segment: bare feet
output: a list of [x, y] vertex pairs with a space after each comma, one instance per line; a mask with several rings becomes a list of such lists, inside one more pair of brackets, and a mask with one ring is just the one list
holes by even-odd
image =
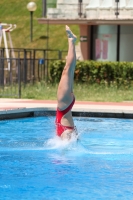
[[72, 38], [74, 43], [75, 42], [76, 42], [77, 37], [73, 34], [69, 27], [66, 25], [66, 31], [68, 38]]

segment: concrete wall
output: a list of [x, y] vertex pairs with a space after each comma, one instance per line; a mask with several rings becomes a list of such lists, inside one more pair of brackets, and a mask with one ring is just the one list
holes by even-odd
[[[115, 16], [115, 12], [117, 4], [116, 4], [115, 0], [89, 0], [88, 5], [87, 4], [86, 10], [87, 18], [98, 19], [111, 19], [116, 18]], [[124, 18], [129, 18], [127, 19], [133, 18], [133, 0], [120, 0], [118, 4], [119, 12], [119, 18], [123, 19]]]
[[[48, 8], [47, 13], [47, 17], [50, 18], [65, 18], [69, 19], [72, 18], [76, 18], [80, 17], [78, 15], [78, 0], [57, 0], [57, 4], [56, 8]], [[90, 0], [83, 0], [82, 7], [82, 9], [83, 15], [86, 11], [86, 6], [88, 5], [89, 1]]]
[[[114, 19], [116, 18], [115, 13], [116, 8], [116, 4], [115, 0], [83, 0], [82, 3], [82, 9], [83, 17], [85, 13], [86, 14], [86, 18], [91, 19]], [[57, 0], [57, 7], [52, 9], [48, 8], [47, 13], [48, 18], [78, 18], [78, 0]], [[126, 19], [133, 19], [133, 0], [120, 0], [119, 4], [119, 18], [121, 19], [125, 18]]]

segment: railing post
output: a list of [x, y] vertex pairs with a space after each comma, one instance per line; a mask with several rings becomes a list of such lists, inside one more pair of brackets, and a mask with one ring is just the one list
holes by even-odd
[[9, 84], [12, 85], [12, 77], [13, 79], [12, 70], [12, 63], [13, 61], [11, 57], [9, 59], [10, 65], [9, 78]]
[[25, 48], [24, 51], [24, 70], [23, 74], [24, 80], [24, 87], [26, 85], [27, 81], [27, 60], [26, 55], [27, 53]]
[[45, 71], [46, 59], [46, 50], [44, 50], [43, 53], [44, 62], [43, 73], [43, 78], [45, 81]]
[[0, 79], [0, 83], [4, 91], [4, 48], [1, 49], [1, 53], [0, 66], [1, 70], [0, 77], [1, 81]]
[[4, 81], [5, 75], [4, 66], [5, 60], [3, 56], [2, 61], [2, 77], [3, 75], [2, 82], [3, 89], [4, 91], [4, 86], [5, 82], [4, 84], [5, 80]]
[[2, 48], [2, 56], [4, 59], [4, 56], [5, 48]]
[[20, 62], [20, 58], [18, 58], [18, 95], [20, 99], [21, 97], [21, 71]]
[[45, 64], [46, 62], [45, 69], [45, 80], [47, 84], [48, 76], [48, 48], [45, 52], [46, 57], [46, 61]]
[[4, 67], [3, 62], [4, 60], [3, 59], [5, 58], [1, 57], [0, 58], [0, 86], [2, 86], [4, 90]]
[[58, 57], [60, 61], [62, 58], [62, 51], [59, 50], [58, 53]]
[[33, 51], [33, 83], [34, 85], [35, 77], [35, 48]]

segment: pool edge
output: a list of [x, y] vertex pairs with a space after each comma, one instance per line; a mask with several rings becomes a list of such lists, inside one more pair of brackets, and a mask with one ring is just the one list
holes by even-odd
[[[18, 109], [8, 110], [0, 111], [0, 120], [4, 120], [13, 119], [29, 117], [47, 116], [55, 116], [56, 112], [56, 109], [52, 108], [25, 108], [23, 109]], [[133, 119], [133, 112], [129, 110], [124, 110], [126, 111], [120, 110], [103, 110], [105, 109], [98, 110], [92, 109], [85, 111], [81, 109], [73, 109], [72, 114], [76, 117], [91, 117], [108, 118], [118, 118]]]

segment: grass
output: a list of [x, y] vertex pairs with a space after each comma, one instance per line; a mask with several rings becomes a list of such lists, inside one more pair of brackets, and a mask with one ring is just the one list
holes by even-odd
[[[132, 88], [129, 88], [125, 90], [125, 88], [118, 88], [120, 89], [113, 87], [108, 87], [93, 85], [89, 86], [86, 84], [75, 84], [74, 87], [74, 93], [76, 97], [76, 100], [83, 101], [88, 101], [111, 102], [112, 102], [133, 101], [133, 95]], [[56, 84], [52, 85], [50, 84], [46, 84], [42, 82], [43, 83], [38, 83], [33, 86], [29, 85], [24, 88], [23, 86], [22, 89], [22, 98], [39, 99], [52, 100], [56, 100], [56, 94], [58, 85]]]
[[[14, 48], [29, 48], [42, 49], [46, 49], [47, 47], [47, 25], [39, 24], [37, 20], [37, 19], [42, 17], [42, 0], [33, 0], [37, 5], [37, 9], [34, 13], [33, 18], [33, 42], [30, 42], [30, 16], [29, 12], [26, 7], [27, 5], [30, 1], [28, 0], [3, 0], [1, 1], [0, 2], [0, 22], [4, 23], [15, 24], [17, 25], [17, 27], [13, 32], [12, 30], [11, 35], [13, 43]], [[67, 40], [66, 34], [65, 33], [65, 29], [64, 25], [50, 25], [49, 28], [49, 37], [48, 48], [50, 49], [54, 49], [67, 50], [66, 44]], [[74, 25], [70, 26], [74, 32], [78, 37], [79, 39], [79, 31], [78, 26]], [[55, 7], [56, 3], [56, 0], [48, 0], [48, 7]], [[3, 41], [2, 43], [2, 47], [4, 47]]]

